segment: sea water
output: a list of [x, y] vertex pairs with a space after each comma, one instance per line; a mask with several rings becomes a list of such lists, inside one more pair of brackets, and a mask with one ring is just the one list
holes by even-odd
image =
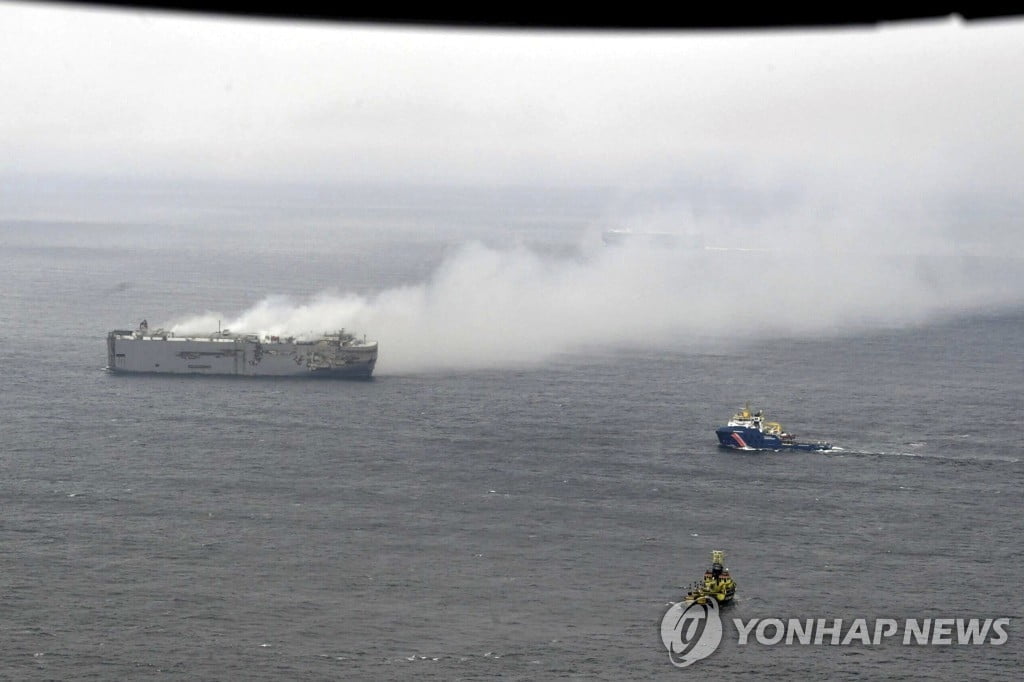
[[[519, 211], [458, 193], [441, 201], [354, 200], [335, 213], [302, 211], [316, 202], [293, 201], [285, 206], [163, 205], [150, 221], [111, 215], [92, 220], [31, 217], [0, 223], [0, 367], [4, 368], [0, 398], [0, 605], [0, 672], [11, 679], [676, 679], [693, 672], [703, 679], [1016, 679], [1022, 666], [1022, 446], [1024, 310], [1010, 306], [869, 326], [854, 333], [782, 335], [721, 346], [634, 342], [542, 353], [543, 361], [389, 370], [387, 337], [372, 381], [320, 381], [112, 375], [105, 371], [105, 332], [149, 319], [151, 325], [209, 311], [235, 316], [269, 296], [309, 297], [323, 291], [362, 296], [424, 282], [464, 240], [481, 240], [495, 249], [541, 249], [566, 259], [592, 220], [584, 202]], [[1012, 618], [1003, 646], [786, 646], [738, 645], [730, 618]], [[739, 587], [718, 652], [684, 672], [673, 669], [658, 631], [664, 612], [707, 567], [712, 549], [722, 549]], [[718, 449], [713, 430], [748, 400], [804, 439], [827, 439], [843, 448], [829, 453], [734, 453]]]

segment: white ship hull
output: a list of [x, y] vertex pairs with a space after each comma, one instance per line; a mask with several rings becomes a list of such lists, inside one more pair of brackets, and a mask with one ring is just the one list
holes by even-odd
[[350, 335], [327, 337], [314, 341], [301, 341], [260, 338], [255, 335], [208, 335], [180, 337], [167, 333], [113, 331], [108, 334], [108, 369], [115, 372], [140, 373], [259, 376], [302, 376], [356, 378], [370, 378], [377, 358], [377, 344], [356, 342]]

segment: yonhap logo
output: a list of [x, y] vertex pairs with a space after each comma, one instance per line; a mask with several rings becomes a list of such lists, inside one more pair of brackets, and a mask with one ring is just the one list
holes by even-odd
[[901, 622], [892, 618], [844, 620], [840, 618], [810, 618], [804, 619], [754, 618], [746, 621], [732, 619], [738, 634], [737, 644], [742, 646], [752, 642], [765, 646], [786, 645], [876, 646], [895, 641], [905, 646], [916, 645], [982, 645], [1001, 646], [1007, 642], [1010, 618], [908, 618]]
[[709, 599], [704, 603], [674, 603], [665, 614], [661, 623], [661, 638], [669, 653], [670, 660], [676, 667], [685, 667], [712, 654], [720, 644], [723, 634], [723, 628], [716, 599]]
[[[852, 618], [774, 618], [731, 619], [737, 636], [736, 645], [785, 646], [860, 646], [875, 647], [893, 644], [905, 646], [1002, 646], [1008, 642], [1011, 618], [908, 618], [901, 621], [893, 618]], [[661, 637], [672, 664], [681, 668], [708, 657], [717, 650], [723, 638], [724, 624], [720, 616], [718, 602], [712, 598], [671, 604], [661, 622]]]

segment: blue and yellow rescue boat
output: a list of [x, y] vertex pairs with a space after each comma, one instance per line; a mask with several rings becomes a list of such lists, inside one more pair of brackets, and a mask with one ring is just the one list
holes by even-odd
[[831, 443], [821, 441], [813, 442], [798, 442], [795, 436], [786, 432], [778, 422], [767, 421], [762, 411], [751, 412], [749, 404], [733, 416], [726, 425], [715, 429], [721, 447], [736, 450], [759, 451], [774, 451], [791, 450], [814, 451], [830, 450], [834, 448]]

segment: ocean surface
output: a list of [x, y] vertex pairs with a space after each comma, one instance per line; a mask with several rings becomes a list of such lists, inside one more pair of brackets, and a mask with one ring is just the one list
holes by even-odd
[[[811, 335], [697, 349], [633, 345], [554, 352], [541, 363], [389, 372], [385, 337], [377, 376], [371, 381], [320, 381], [111, 375], [105, 371], [105, 332], [149, 318], [151, 325], [211, 310], [237, 315], [272, 294], [307, 298], [325, 290], [363, 294], [425, 281], [459, 242], [473, 238], [566, 254], [592, 219], [585, 201], [517, 210], [465, 196], [395, 206], [383, 195], [304, 213], [297, 199], [283, 206], [186, 203], [154, 198], [149, 221], [105, 214], [77, 219], [42, 206], [0, 224], [0, 368], [0, 677], [7, 679], [367, 679], [759, 679], [1018, 680], [1024, 667], [1024, 535], [1021, 424], [1024, 407], [1024, 308], [980, 309], [817, 338]], [[971, 618], [1011, 618], [1007, 642], [1000, 646], [738, 645], [731, 618]], [[712, 549], [722, 549], [740, 588], [718, 652], [686, 669], [673, 668], [658, 631], [665, 611], [706, 568]], [[830, 440], [843, 448], [830, 453], [736, 454], [718, 450], [713, 429], [748, 401], [802, 436]]]

